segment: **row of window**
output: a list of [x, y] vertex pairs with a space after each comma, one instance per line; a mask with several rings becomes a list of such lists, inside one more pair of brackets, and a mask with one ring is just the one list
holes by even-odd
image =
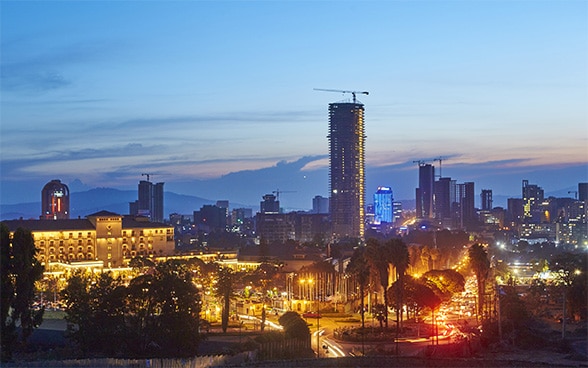
[[159, 234], [163, 235], [164, 233], [170, 234], [172, 230], [173, 229], [166, 229], [165, 233], [163, 229], [156, 229], [152, 231], [148, 231], [140, 230], [141, 231], [129, 230], [130, 231], [124, 230], [122, 232], [123, 236], [127, 236], [128, 235], [132, 237], [137, 235], [141, 236], [145, 236], [147, 233], [148, 235], [147, 236], [153, 236], [153, 232], [155, 235]]
[[[42, 239], [39, 243], [40, 246], [43, 247], [45, 246], [45, 241], [43, 240]], [[88, 239], [86, 243], [86, 244], [91, 245], [92, 245], [93, 242], [92, 239]], [[53, 246], [55, 245], [55, 241], [51, 240], [49, 242], [49, 246]], [[60, 240], [59, 243], [60, 246], [64, 246], [65, 244], [63, 240]], [[80, 239], [77, 243], [78, 245], [82, 245], [83, 243], [84, 242]], [[70, 240], [68, 244], [71, 245], [74, 243]]]
[[[48, 254], [52, 254], [56, 253], [56, 249], [54, 247], [50, 247], [48, 250]], [[60, 254], [65, 252], [65, 248], [63, 247], [61, 247], [58, 249]], [[94, 248], [90, 246], [88, 247], [87, 248], [87, 252], [93, 252]], [[73, 253], [74, 251], [74, 247], [69, 247], [68, 250], [69, 253]], [[77, 248], [77, 252], [82, 252], [83, 250], [83, 246], [82, 248], [81, 246]]]
[[53, 254], [48, 255], [47, 258], [44, 254], [39, 255], [39, 259], [41, 262], [45, 262], [47, 260], [52, 261], [56, 261], [58, 260], [62, 261], [70, 260], [93, 260], [94, 258], [93, 254], [91, 253], [81, 253], [75, 254], [71, 253], [66, 255], [64, 254], [57, 255]]
[[[77, 234], [77, 238], [81, 238], [85, 237], [89, 238], [93, 237], [92, 232], [87, 232], [85, 236], [83, 232], [78, 232]], [[58, 236], [56, 237], [59, 239], [65, 239], [66, 237], [63, 232], [60, 232]], [[50, 234], [49, 236], [41, 238], [43, 239], [45, 238], [52, 239], [56, 238], [55, 234]], [[74, 238], [74, 233], [72, 232], [70, 232], [67, 237], [67, 238], [72, 239]]]

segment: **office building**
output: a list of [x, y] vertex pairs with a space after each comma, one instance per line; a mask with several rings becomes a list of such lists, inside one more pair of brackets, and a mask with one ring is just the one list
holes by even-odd
[[476, 224], [477, 218], [475, 206], [475, 191], [474, 182], [466, 182], [462, 184], [458, 184], [459, 189], [458, 190], [460, 195], [461, 223], [461, 228], [468, 228]]
[[588, 202], [588, 183], [578, 183], [578, 195], [577, 199], [580, 201], [583, 201]]
[[492, 210], [493, 207], [492, 190], [488, 189], [483, 189], [481, 192], [481, 210], [484, 211], [488, 211]]
[[328, 214], [329, 212], [329, 199], [318, 195], [313, 198], [312, 203], [312, 213], [317, 214]]
[[42, 214], [40, 218], [55, 220], [69, 219], [70, 214], [69, 209], [69, 187], [57, 179], [51, 181], [44, 186], [41, 193]]
[[374, 224], [388, 223], [392, 223], [393, 219], [393, 190], [389, 187], [379, 187], [373, 197], [374, 203]]
[[277, 199], [276, 201], [276, 196], [272, 194], [267, 194], [262, 197], [263, 199], [264, 200], [260, 202], [260, 212], [263, 214], [275, 214], [280, 213], [280, 203]]
[[358, 238], [363, 238], [364, 234], [365, 169], [364, 148], [365, 141], [364, 126], [364, 105], [355, 101], [351, 103], [342, 102], [329, 104], [329, 149], [330, 169], [329, 173], [330, 187], [330, 210], [333, 235], [337, 238], [349, 237]]
[[207, 231], [216, 231], [214, 230], [222, 231], [226, 230], [227, 226], [227, 209], [213, 205], [203, 205], [199, 211], [194, 211], [193, 214], [194, 220], [194, 224]]
[[452, 210], [456, 201], [456, 181], [448, 177], [443, 177], [434, 182], [434, 210], [435, 218], [446, 221], [452, 218]]
[[540, 223], [542, 214], [540, 206], [544, 199], [544, 192], [542, 188], [537, 185], [533, 184], [529, 184], [529, 180], [523, 180], [522, 183], [523, 214], [523, 221], [530, 223]]
[[416, 217], [420, 219], [429, 219], [434, 217], [434, 189], [435, 171], [433, 165], [420, 162], [419, 165], [419, 186], [416, 190]]
[[129, 211], [130, 215], [137, 215], [147, 217], [152, 221], [157, 222], [162, 222], [164, 219], [164, 182], [156, 183], [155, 184], [149, 181], [141, 180], [138, 185], [138, 200], [134, 202], [129, 202]]
[[402, 218], [403, 216], [402, 202], [393, 202], [393, 223], [397, 224]]

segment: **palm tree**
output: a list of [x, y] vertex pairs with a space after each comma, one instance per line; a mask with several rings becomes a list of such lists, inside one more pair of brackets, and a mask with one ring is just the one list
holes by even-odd
[[387, 251], [390, 261], [395, 269], [396, 274], [396, 278], [399, 283], [398, 294], [399, 292], [398, 298], [399, 304], [396, 309], [397, 313], [397, 329], [402, 328], [402, 314], [404, 281], [405, 275], [410, 263], [410, 259], [407, 245], [405, 244], [403, 240], [397, 238], [389, 240], [386, 244], [388, 251]]
[[367, 285], [369, 278], [370, 274], [370, 270], [368, 262], [366, 258], [365, 251], [365, 247], [360, 247], [355, 250], [353, 254], [349, 263], [346, 268], [346, 273], [354, 276], [359, 285], [360, 290], [361, 306], [361, 312], [362, 332], [365, 327], [365, 320], [364, 299], [365, 289]]
[[477, 243], [471, 246], [468, 251], [469, 263], [471, 269], [474, 273], [477, 280], [478, 302], [478, 315], [481, 315], [483, 311], [484, 301], [485, 285], [490, 267], [490, 263], [487, 252], [483, 246]]
[[367, 259], [376, 275], [379, 283], [383, 289], [384, 311], [384, 320], [386, 328], [388, 327], [388, 300], [387, 293], [389, 286], [390, 273], [391, 255], [390, 249], [387, 244], [383, 244], [378, 240], [374, 238], [370, 238], [367, 242], [366, 249], [366, 253]]

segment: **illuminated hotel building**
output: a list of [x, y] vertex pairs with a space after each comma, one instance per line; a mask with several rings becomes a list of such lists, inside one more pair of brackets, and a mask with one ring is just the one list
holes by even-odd
[[363, 238], [364, 234], [364, 210], [365, 181], [364, 144], [365, 140], [364, 127], [364, 104], [353, 102], [355, 103], [329, 103], [329, 124], [330, 184], [330, 210], [333, 235], [338, 238], [346, 237]]
[[173, 255], [175, 246], [174, 239], [174, 227], [167, 224], [149, 221], [145, 218], [137, 218], [133, 216], [122, 216], [118, 214], [106, 211], [101, 211], [88, 216], [84, 219], [30, 220], [17, 220], [3, 221], [8, 227], [11, 233], [20, 227], [30, 230], [33, 234], [35, 246], [38, 250], [37, 257], [41, 263], [61, 262], [69, 264], [73, 266], [91, 263], [101, 265], [98, 267], [118, 267], [127, 265], [131, 258], [136, 256], [157, 257]]
[[59, 180], [52, 180], [44, 186], [41, 193], [42, 211], [41, 218], [54, 220], [61, 219], [69, 219], [70, 212], [69, 211], [69, 188]]

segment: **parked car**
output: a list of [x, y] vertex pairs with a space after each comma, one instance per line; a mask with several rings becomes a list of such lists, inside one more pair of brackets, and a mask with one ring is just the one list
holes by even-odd
[[321, 318], [321, 314], [316, 312], [307, 312], [303, 314], [304, 319], [305, 318]]

